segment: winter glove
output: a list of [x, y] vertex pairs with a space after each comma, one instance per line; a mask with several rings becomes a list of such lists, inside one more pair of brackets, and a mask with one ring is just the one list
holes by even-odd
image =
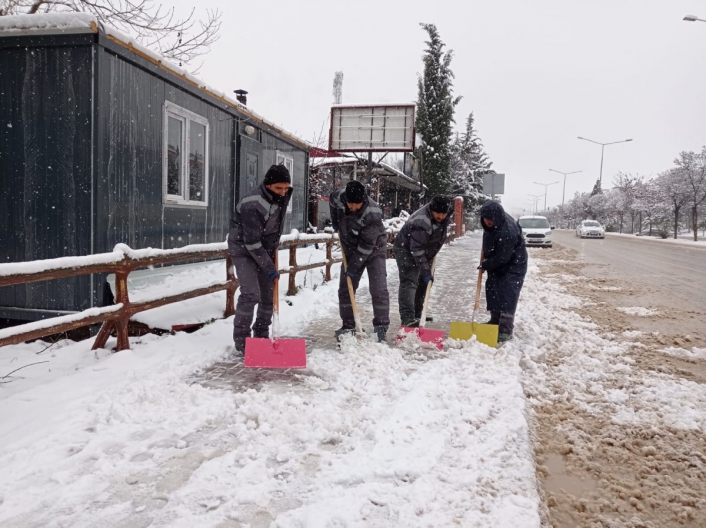
[[345, 274], [346, 277], [350, 277], [353, 281], [354, 280], [357, 278], [357, 273], [354, 273], [356, 272], [348, 270]]
[[430, 274], [423, 277], [422, 280], [425, 286], [426, 285], [431, 281], [432, 283], [434, 279], [433, 275]]
[[277, 272], [279, 271], [274, 271], [268, 275], [268, 279], [272, 281], [279, 278], [280, 276], [281, 275]]

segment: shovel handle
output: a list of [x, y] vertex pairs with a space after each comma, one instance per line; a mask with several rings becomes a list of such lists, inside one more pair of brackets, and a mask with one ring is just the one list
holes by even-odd
[[[346, 275], [347, 284], [353, 312], [356, 329], [356, 334], [362, 334], [362, 326], [359, 315], [355, 298], [355, 294], [351, 278]], [[343, 245], [341, 243], [341, 250], [344, 268], [344, 272], [347, 272], [348, 267], [347, 263], [347, 259], [345, 253]]]
[[[478, 276], [476, 294], [474, 308], [474, 315], [479, 310], [480, 302], [480, 297], [482, 285], [483, 270], [479, 268], [478, 272]], [[484, 257], [484, 253], [482, 250], [481, 253], [480, 262], [482, 263]]]
[[[273, 338], [279, 337], [278, 335], [279, 299], [279, 277], [274, 279], [273, 292]], [[275, 249], [274, 262], [275, 268], [278, 272], [278, 248]]]
[[[422, 312], [420, 317], [419, 326], [420, 328], [424, 328], [426, 323], [426, 315], [432, 284], [433, 281], [429, 281], [427, 285], [426, 290], [423, 306]], [[435, 270], [436, 260], [437, 256], [435, 255], [432, 263], [431, 270], [431, 274], [433, 277]]]

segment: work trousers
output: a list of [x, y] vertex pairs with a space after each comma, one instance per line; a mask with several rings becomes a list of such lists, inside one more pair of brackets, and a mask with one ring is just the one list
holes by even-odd
[[[235, 313], [233, 334], [234, 340], [251, 337], [251, 324], [252, 326], [252, 337], [269, 337], [269, 327], [272, 321], [274, 284], [252, 258], [246, 257], [235, 257], [234, 262], [240, 292]], [[253, 313], [256, 305], [258, 306], [256, 319], [253, 325]]]
[[489, 324], [499, 325], [499, 333], [513, 334], [514, 326], [514, 322], [515, 312], [499, 311], [490, 311], [491, 318]]
[[[389, 295], [387, 286], [386, 260], [385, 255], [378, 255], [367, 260], [360, 274], [352, 280], [354, 292], [358, 287], [364, 268], [368, 273], [370, 294], [372, 299], [374, 316], [373, 321], [373, 326], [389, 327]], [[339, 312], [345, 329], [355, 329], [355, 323], [351, 301], [344, 269], [342, 265], [338, 293], [339, 301]]]
[[420, 319], [423, 308], [427, 287], [424, 284], [418, 268], [410, 252], [400, 248], [395, 248], [394, 253], [398, 268], [399, 276], [399, 285], [398, 302], [401, 321], [403, 326], [412, 323], [416, 320]]

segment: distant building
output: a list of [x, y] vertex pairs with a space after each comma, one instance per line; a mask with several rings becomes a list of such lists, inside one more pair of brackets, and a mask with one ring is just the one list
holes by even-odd
[[411, 212], [421, 206], [427, 187], [419, 182], [418, 175], [414, 174], [411, 167], [406, 173], [390, 164], [382, 162], [373, 162], [370, 178], [367, 174], [367, 160], [351, 156], [342, 156], [313, 146], [310, 150], [310, 188], [309, 223], [320, 228], [330, 216], [328, 198], [331, 192], [354, 179], [362, 182], [366, 187], [370, 196], [381, 205], [385, 218], [397, 217], [402, 209]]
[[[205, 85], [201, 81], [86, 14], [0, 17], [0, 262], [16, 262], [109, 252], [117, 242], [136, 248], [172, 248], [197, 243], [224, 242], [231, 214], [241, 194], [260, 184], [269, 165], [283, 162], [291, 171], [295, 190], [284, 228], [305, 230], [307, 217], [309, 145], [250, 110], [247, 106]], [[104, 276], [95, 275], [0, 289], [0, 319], [32, 320], [103, 305], [110, 301]]]

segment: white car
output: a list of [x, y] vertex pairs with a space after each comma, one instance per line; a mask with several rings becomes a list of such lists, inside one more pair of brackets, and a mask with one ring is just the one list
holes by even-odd
[[522, 229], [523, 236], [525, 240], [526, 246], [548, 247], [552, 248], [552, 229], [549, 222], [546, 217], [540, 216], [521, 216], [518, 222]]
[[603, 239], [605, 236], [605, 228], [598, 222], [594, 220], [584, 220], [577, 226], [576, 231], [576, 236], [583, 238], [598, 238]]

